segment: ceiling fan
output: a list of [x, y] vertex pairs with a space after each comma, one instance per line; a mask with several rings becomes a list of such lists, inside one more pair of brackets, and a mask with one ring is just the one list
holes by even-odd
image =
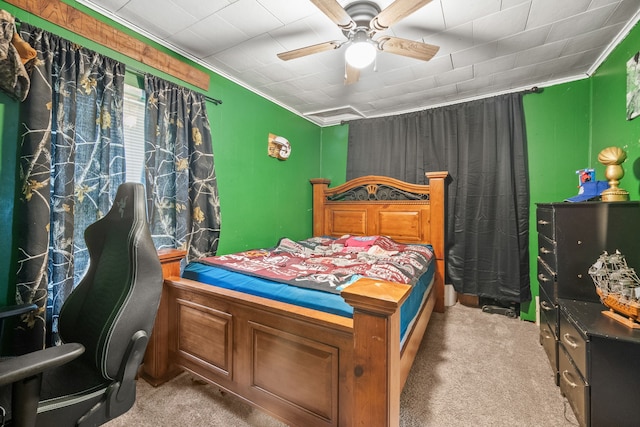
[[371, 64], [375, 59], [378, 50], [426, 61], [430, 60], [439, 50], [438, 46], [396, 37], [384, 35], [374, 40], [376, 33], [386, 30], [392, 25], [429, 3], [432, 0], [396, 0], [382, 11], [377, 4], [369, 1], [355, 1], [344, 8], [335, 0], [309, 0], [316, 6], [340, 28], [347, 39], [346, 41], [329, 41], [277, 54], [281, 60], [290, 60], [313, 54], [335, 49], [348, 45], [345, 55], [345, 84], [351, 84], [358, 81], [361, 69]]

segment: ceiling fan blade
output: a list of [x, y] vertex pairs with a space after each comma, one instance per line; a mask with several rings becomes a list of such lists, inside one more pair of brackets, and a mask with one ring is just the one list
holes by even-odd
[[342, 6], [335, 0], [311, 0], [311, 2], [336, 24], [342, 29], [347, 30], [355, 28], [356, 24]]
[[378, 46], [382, 51], [409, 57], [420, 60], [427, 61], [434, 57], [439, 50], [439, 46], [432, 45], [424, 43], [396, 37], [387, 36], [377, 39]]
[[346, 62], [345, 71], [345, 76], [344, 85], [349, 85], [355, 83], [359, 80], [360, 72], [361, 71], [357, 68], [352, 66], [347, 63]]
[[285, 52], [279, 53], [277, 55], [280, 59], [286, 61], [317, 53], [335, 49], [339, 48], [341, 45], [341, 43], [334, 41], [329, 41], [318, 44], [305, 47]]
[[375, 17], [370, 21], [370, 28], [379, 31], [385, 30], [397, 22], [421, 8], [433, 0], [396, 0], [383, 10]]

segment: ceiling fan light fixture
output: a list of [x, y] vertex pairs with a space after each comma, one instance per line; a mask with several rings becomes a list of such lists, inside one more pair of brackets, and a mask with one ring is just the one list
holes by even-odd
[[361, 69], [370, 65], [376, 59], [376, 48], [374, 44], [368, 41], [353, 42], [347, 49], [345, 53], [345, 58], [348, 64], [356, 68]]
[[354, 0], [343, 8], [337, 0], [311, 0], [314, 5], [338, 26], [347, 40], [343, 42], [337, 41], [330, 41], [280, 53], [276, 56], [284, 61], [339, 48], [345, 46], [345, 85], [357, 82], [360, 75], [360, 70], [369, 66], [377, 60], [377, 51], [385, 52], [425, 61], [429, 60], [437, 54], [439, 47], [425, 43], [387, 35], [379, 36], [374, 39], [378, 32], [386, 30], [392, 25], [428, 4], [431, 0], [388, 0], [392, 3], [383, 10], [371, 0]]

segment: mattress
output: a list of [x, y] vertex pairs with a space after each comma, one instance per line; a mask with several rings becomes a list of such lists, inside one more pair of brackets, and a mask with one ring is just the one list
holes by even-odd
[[[281, 283], [197, 262], [192, 262], [187, 265], [181, 275], [185, 278], [228, 289], [321, 311], [351, 318], [353, 314], [353, 308], [338, 294]], [[402, 306], [400, 314], [401, 336], [401, 346], [404, 342], [406, 333], [409, 330], [427, 297], [433, 281], [436, 263], [432, 259], [426, 272], [423, 273], [414, 285], [411, 293]]]

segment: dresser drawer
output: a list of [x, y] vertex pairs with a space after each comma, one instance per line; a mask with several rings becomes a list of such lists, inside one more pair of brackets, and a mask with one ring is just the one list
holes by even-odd
[[555, 383], [559, 386], [558, 365], [558, 311], [557, 306], [548, 296], [541, 286], [539, 298], [540, 304], [540, 343], [543, 347], [548, 358], [555, 375]]
[[569, 321], [566, 314], [561, 309], [560, 313], [559, 324], [559, 341], [561, 345], [559, 346], [565, 349], [582, 376], [588, 379], [587, 364], [587, 346], [588, 342], [584, 336], [580, 333], [573, 323]]
[[546, 208], [538, 207], [536, 211], [537, 223], [537, 233], [547, 237], [554, 242], [556, 240], [555, 233], [554, 214], [554, 210]]
[[558, 339], [558, 307], [556, 303], [548, 296], [544, 288], [541, 287], [539, 290], [540, 318], [540, 325], [544, 322], [549, 324], [556, 340]]
[[559, 385], [558, 368], [558, 342], [550, 324], [544, 321], [541, 321], [540, 326], [540, 331], [539, 340], [546, 354], [555, 377], [555, 381], [556, 385]]
[[540, 288], [543, 289], [551, 301], [557, 301], [558, 295], [557, 287], [555, 282], [556, 280], [556, 276], [549, 268], [539, 256], [537, 262], [537, 276]]
[[558, 362], [559, 370], [559, 384], [562, 394], [567, 398], [580, 425], [584, 427], [590, 425], [590, 391], [589, 386], [584, 380], [571, 360], [569, 354], [564, 350], [563, 346], [559, 346]]
[[547, 265], [553, 274], [556, 274], [557, 270], [556, 242], [540, 234], [538, 236], [538, 255], [541, 260]]

